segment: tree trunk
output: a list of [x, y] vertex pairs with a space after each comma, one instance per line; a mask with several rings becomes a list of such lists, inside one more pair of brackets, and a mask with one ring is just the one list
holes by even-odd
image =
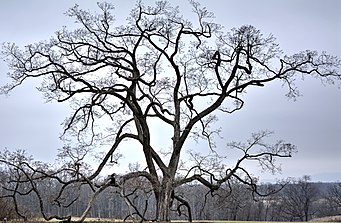
[[160, 222], [169, 222], [170, 220], [170, 210], [172, 203], [172, 193], [173, 191], [172, 180], [169, 178], [165, 179], [163, 179], [162, 183], [161, 188], [157, 189], [156, 196], [156, 220]]

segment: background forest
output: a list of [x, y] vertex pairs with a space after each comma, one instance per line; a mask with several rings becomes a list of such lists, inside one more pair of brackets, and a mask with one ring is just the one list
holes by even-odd
[[[185, 185], [179, 188], [177, 192], [185, 199], [191, 201], [189, 204], [190, 211], [184, 205], [175, 210], [171, 214], [171, 219], [188, 219], [189, 212], [193, 219], [208, 220], [222, 220], [269, 221], [307, 221], [317, 218], [339, 215], [341, 214], [341, 183], [331, 183], [311, 182], [309, 176], [304, 176], [299, 179], [290, 179], [290, 183], [285, 185], [280, 183], [268, 184], [258, 184], [259, 191], [265, 194], [270, 193], [267, 197], [260, 194], [256, 194], [246, 186], [237, 181], [231, 184], [226, 184], [217, 191], [213, 192], [208, 191], [206, 187], [198, 184]], [[98, 196], [90, 212], [88, 217], [99, 218], [110, 218], [121, 219], [140, 218], [136, 214], [136, 210], [144, 214], [144, 219], [152, 218], [155, 200], [152, 195], [152, 191], [144, 179], [134, 179], [123, 191], [116, 188], [108, 188]], [[51, 202], [43, 203], [45, 212], [50, 214], [80, 216], [86, 207], [88, 200], [92, 193], [91, 188], [79, 186], [78, 190], [70, 190], [64, 199], [69, 199], [69, 206], [58, 206], [58, 204]], [[25, 196], [15, 197], [18, 202], [18, 209], [24, 210], [24, 214], [32, 218], [41, 216], [38, 199], [33, 192], [29, 195]], [[0, 199], [1, 218], [17, 218], [13, 201], [13, 197], [9, 197]], [[45, 192], [42, 196], [53, 197], [55, 192], [60, 185], [51, 183], [44, 181], [39, 185], [40, 189]], [[1, 177], [1, 183], [6, 182], [6, 173], [2, 170]], [[7, 191], [1, 190], [1, 194], [11, 194]], [[178, 207], [177, 203], [172, 207]]]

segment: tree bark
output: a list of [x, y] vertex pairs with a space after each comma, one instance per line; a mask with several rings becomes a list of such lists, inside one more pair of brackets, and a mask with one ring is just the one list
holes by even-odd
[[170, 210], [172, 203], [172, 197], [173, 187], [171, 178], [163, 178], [161, 188], [158, 188], [156, 194], [156, 203], [157, 207], [156, 208], [157, 211], [156, 216], [156, 220], [160, 222], [169, 222], [170, 220]]

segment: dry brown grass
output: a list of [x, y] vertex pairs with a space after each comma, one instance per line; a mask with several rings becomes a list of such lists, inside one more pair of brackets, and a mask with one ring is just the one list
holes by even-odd
[[339, 216], [330, 216], [321, 218], [317, 218], [310, 221], [314, 222], [341, 222], [341, 215], [337, 215]]

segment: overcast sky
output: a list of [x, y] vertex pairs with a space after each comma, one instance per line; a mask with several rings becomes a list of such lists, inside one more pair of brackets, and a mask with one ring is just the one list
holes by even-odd
[[[236, 140], [244, 140], [250, 133], [263, 129], [273, 130], [276, 138], [284, 139], [296, 145], [299, 151], [292, 159], [282, 160], [283, 174], [275, 177], [300, 177], [304, 175], [311, 175], [314, 181], [341, 181], [341, 91], [337, 86], [331, 85], [323, 86], [318, 80], [308, 79], [297, 82], [303, 96], [295, 102], [284, 97], [285, 91], [279, 84], [272, 84], [264, 88], [256, 88], [249, 91], [244, 109], [227, 119], [221, 119], [220, 123], [223, 127], [223, 136]], [[226, 30], [246, 24], [250, 24], [261, 30], [265, 35], [273, 33], [285, 54], [290, 54], [307, 49], [324, 51], [341, 57], [341, 0], [287, 0], [283, 1], [263, 0], [259, 1], [249, 0], [201, 0], [200, 2], [216, 15], [216, 22], [224, 25]], [[62, 145], [58, 138], [62, 128], [61, 123], [68, 114], [67, 105], [52, 103], [45, 104], [42, 95], [34, 88], [40, 84], [32, 81], [15, 90], [8, 98], [0, 94], [0, 149], [6, 148], [13, 149], [25, 149], [37, 159], [52, 161], [57, 151]], [[73, 21], [62, 14], [77, 2], [83, 9], [96, 9], [96, 1], [57, 0], [53, 1], [39, 0], [1, 0], [0, 5], [0, 42], [15, 42], [20, 46], [47, 39], [64, 26], [73, 27]], [[124, 0], [126, 1], [111, 1], [117, 6], [116, 17], [124, 18], [136, 1]], [[5, 77], [8, 70], [5, 63], [0, 61], [0, 86], [7, 81]], [[186, 1], [182, 0], [170, 1], [179, 5], [186, 16], [191, 14], [187, 12]], [[265, 179], [274, 177], [263, 174]]]

